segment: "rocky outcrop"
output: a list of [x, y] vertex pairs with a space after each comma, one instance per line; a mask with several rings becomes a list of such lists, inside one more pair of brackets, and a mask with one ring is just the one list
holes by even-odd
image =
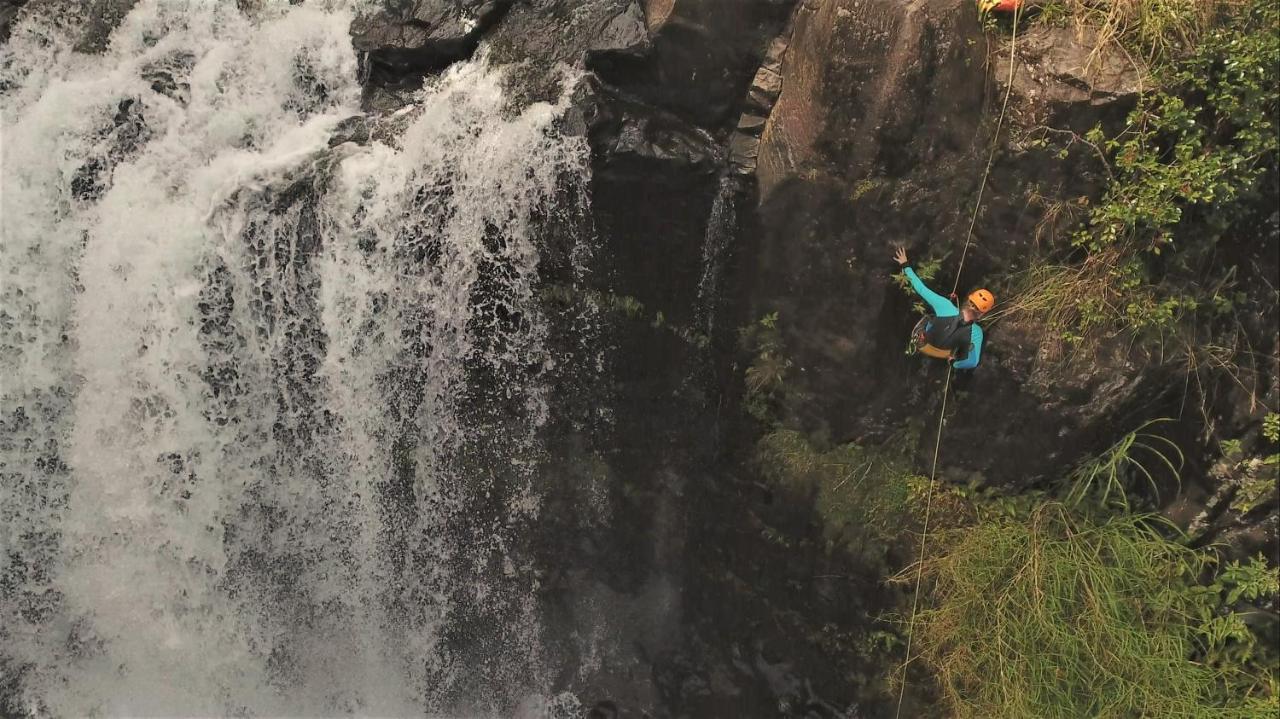
[[901, 241], [919, 254], [962, 244], [962, 198], [977, 185], [977, 131], [983, 118], [982, 50], [967, 41], [980, 34], [970, 6], [963, 2], [876, 3], [836, 0], [803, 3], [780, 72], [781, 92], [766, 123], [759, 148], [759, 228], [742, 252], [742, 302], [757, 317], [777, 310], [794, 367], [788, 378], [793, 418], [809, 430], [843, 441], [901, 425], [913, 386], [920, 386], [901, 354], [911, 322], [908, 298], [889, 283], [889, 244]]
[[6, 42], [9, 38], [11, 25], [22, 7], [26, 4], [27, 0], [0, 0], [0, 43]]
[[[1030, 108], [1053, 108], [1055, 121], [1085, 108], [1095, 113], [1123, 100], [1123, 73], [1080, 90], [1062, 68], [1081, 56], [1055, 47], [1053, 38], [1032, 34], [1018, 58], [1014, 104], [1029, 109], [1006, 120], [978, 213], [973, 215], [1002, 98], [986, 72], [987, 48], [970, 3], [951, 0], [892, 3], [809, 0], [797, 10], [793, 32], [776, 81], [781, 93], [764, 123], [758, 150], [759, 231], [745, 240], [740, 304], [750, 306], [754, 318], [777, 310], [794, 367], [787, 376], [790, 420], [812, 433], [837, 441], [877, 439], [937, 415], [946, 366], [903, 354], [917, 301], [892, 281], [891, 246], [901, 243], [914, 259], [943, 259], [934, 288], [965, 292], [982, 282], [999, 296], [1009, 290], [992, 275], [1020, 268], [1046, 205], [1053, 199], [1095, 195], [1099, 189], [1097, 159], [1076, 147], [1066, 163], [1043, 150], [1006, 148], [1012, 122], [1048, 118], [1053, 113], [1031, 116]], [[943, 462], [956, 478], [1025, 483], [1057, 472], [1107, 439], [1105, 430], [1163, 396], [1164, 381], [1133, 360], [1129, 343], [1102, 348], [1082, 364], [1045, 348], [1060, 343], [1043, 328], [1005, 323], [989, 329], [981, 371], [957, 375]], [[1052, 67], [1051, 81], [1065, 86], [1050, 103], [1041, 85]], [[964, 253], [963, 274], [955, 275]]]
[[806, 1], [797, 14], [791, 46], [781, 72], [782, 92], [765, 129], [758, 172], [763, 200], [767, 202], [774, 189], [787, 178], [815, 172], [849, 182], [889, 175], [899, 176], [926, 163], [934, 172], [952, 169], [938, 164], [962, 156], [970, 150], [977, 123], [982, 119], [983, 83], [980, 48], [970, 42], [980, 35], [971, 8], [967, 3], [945, 0], [905, 3], [865, 3], [852, 0]]
[[1044, 125], [1084, 132], [1097, 123], [1120, 121], [1133, 106], [1143, 86], [1143, 68], [1113, 44], [1097, 45], [1097, 30], [1039, 26], [993, 50], [991, 58], [996, 89], [1001, 97], [1011, 86], [1010, 105], [1017, 122], [1024, 127]]
[[442, 69], [474, 52], [484, 34], [502, 17], [512, 4], [512, 0], [386, 0], [381, 10], [361, 15], [354, 20], [351, 29], [353, 47], [365, 57], [368, 84], [375, 86], [400, 86], [420, 83], [422, 76]]
[[770, 40], [777, 35], [796, 0], [645, 0], [644, 7], [650, 42], [645, 47], [594, 54], [587, 65], [607, 83], [654, 106], [672, 112], [704, 128], [719, 130], [728, 129], [743, 93], [759, 65]]
[[103, 52], [106, 48], [111, 34], [138, 2], [138, 0], [93, 0], [85, 10], [88, 22], [82, 35], [75, 47], [76, 51], [84, 53], [95, 54]]
[[742, 105], [742, 113], [729, 143], [732, 165], [736, 173], [753, 174], [757, 168], [760, 140], [782, 88], [782, 62], [788, 48], [793, 27], [789, 23], [780, 36], [771, 43], [763, 61], [753, 78], [746, 97]]

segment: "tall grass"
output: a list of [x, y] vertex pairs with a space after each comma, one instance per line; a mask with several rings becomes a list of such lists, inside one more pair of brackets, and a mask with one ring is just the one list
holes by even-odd
[[989, 318], [1024, 319], [1035, 322], [1066, 337], [1080, 337], [1094, 330], [1112, 331], [1124, 323], [1126, 297], [1118, 277], [1120, 252], [1116, 251], [1093, 254], [1079, 265], [1037, 263], [1018, 275], [1011, 298]]
[[1112, 507], [1125, 511], [1130, 509], [1129, 495], [1136, 490], [1135, 480], [1142, 478], [1154, 498], [1159, 492], [1159, 484], [1149, 464], [1154, 468], [1167, 470], [1170, 477], [1176, 481], [1184, 460], [1181, 450], [1172, 440], [1145, 430], [1170, 419], [1157, 419], [1146, 422], [1137, 429], [1125, 435], [1108, 449], [1077, 466], [1068, 477], [1066, 503], [1077, 508], [1087, 501], [1103, 507]]
[[[1119, 517], [1097, 525], [1074, 517], [1065, 505], [1051, 502], [1035, 510], [1025, 520], [1004, 519], [949, 532], [941, 542], [948, 549], [918, 565], [933, 586], [931, 607], [917, 616], [916, 644], [936, 675], [945, 703], [959, 719], [1047, 719], [1228, 716], [1214, 698], [1221, 679], [1215, 670], [1189, 660], [1197, 648], [1192, 619], [1196, 601], [1186, 587], [1188, 577], [1198, 576], [1207, 564], [1202, 556], [1161, 536], [1144, 517]], [[896, 579], [912, 582], [917, 567], [908, 568]]]
[[1221, 14], [1242, 4], [1239, 0], [1050, 0], [1042, 3], [1045, 15], [1073, 22], [1079, 30], [1089, 29], [1095, 33], [1096, 50], [1090, 60], [1090, 67], [1107, 48], [1118, 47], [1145, 68], [1156, 66], [1181, 55], [1193, 47]]

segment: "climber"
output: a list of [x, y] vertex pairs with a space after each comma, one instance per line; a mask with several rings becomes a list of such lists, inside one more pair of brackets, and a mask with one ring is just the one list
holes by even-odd
[[987, 289], [978, 289], [970, 294], [963, 308], [929, 289], [919, 278], [909, 265], [905, 248], [897, 247], [894, 258], [914, 289], [929, 305], [934, 314], [923, 317], [912, 332], [912, 339], [915, 350], [928, 356], [952, 361], [954, 369], [971, 369], [977, 366], [980, 359], [984, 330], [975, 322], [994, 307], [995, 298]]
[[980, 14], [985, 14], [993, 12], [1003, 12], [1012, 13], [1018, 11], [1023, 4], [1023, 0], [978, 0], [978, 6]]

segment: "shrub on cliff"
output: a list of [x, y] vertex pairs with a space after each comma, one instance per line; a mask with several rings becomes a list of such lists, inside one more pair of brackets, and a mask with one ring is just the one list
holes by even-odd
[[[1155, 88], [1142, 96], [1121, 133], [1107, 138], [1099, 127], [1080, 139], [1089, 142], [1107, 162], [1108, 183], [1101, 199], [1088, 207], [1085, 221], [1074, 235], [1068, 263], [1040, 266], [1027, 281], [1028, 290], [1008, 304], [1009, 310], [1042, 316], [1048, 323], [1077, 337], [1090, 331], [1190, 331], [1179, 322], [1227, 320], [1245, 308], [1264, 313], [1274, 309], [1274, 298], [1251, 296], [1231, 260], [1258, 230], [1257, 218], [1271, 213], [1277, 191], [1280, 99], [1280, 2], [1273, 0], [1215, 3], [1219, 12], [1195, 19], [1195, 41], [1178, 44], [1185, 51], [1166, 58], [1153, 73]], [[1187, 337], [1190, 349], [1204, 343]]]
[[918, 614], [915, 634], [920, 653], [934, 671], [945, 703], [955, 716], [987, 719], [1105, 717], [1273, 717], [1277, 710], [1274, 662], [1230, 605], [1242, 598], [1276, 593], [1275, 574], [1259, 562], [1228, 567], [1212, 585], [1198, 583], [1213, 562], [1212, 556], [1167, 539], [1146, 516], [1118, 516], [1103, 521], [1085, 520], [1061, 503], [1047, 503], [1022, 516], [997, 516], [939, 537], [940, 552], [902, 575], [912, 581], [918, 568], [933, 586], [930, 608]]

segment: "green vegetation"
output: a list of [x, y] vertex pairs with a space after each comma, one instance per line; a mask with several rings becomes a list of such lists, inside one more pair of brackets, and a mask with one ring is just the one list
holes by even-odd
[[[828, 443], [781, 425], [777, 415], [790, 366], [775, 313], [741, 330], [742, 346], [753, 358], [745, 374], [747, 406], [767, 430], [757, 444], [756, 465], [776, 488], [812, 498], [830, 551], [840, 550], [866, 569], [892, 575], [902, 551], [914, 552], [930, 486], [931, 530], [923, 560], [898, 572], [893, 581], [912, 588], [918, 571], [924, 580], [921, 608], [913, 622], [914, 660], [923, 660], [935, 681], [939, 705], [928, 710], [959, 718], [1073, 719], [1077, 717], [1162, 717], [1260, 719], [1280, 713], [1280, 650], [1272, 641], [1280, 625], [1264, 608], [1280, 600], [1280, 574], [1262, 557], [1222, 564], [1213, 549], [1192, 549], [1176, 529], [1154, 514], [1135, 513], [1135, 507], [1150, 506], [1159, 487], [1177, 481], [1184, 457], [1176, 444], [1158, 432], [1165, 419], [1144, 423], [1097, 456], [1081, 463], [1045, 490], [1006, 495], [999, 491], [934, 484], [912, 471], [919, 433], [907, 431], [878, 447]], [[822, 629], [824, 639], [876, 666], [902, 651], [908, 618], [901, 614], [880, 620], [884, 629], [855, 637], [833, 626]], [[1236, 499], [1258, 503], [1260, 487], [1240, 486]], [[768, 526], [761, 530], [770, 541], [789, 547], [790, 538]], [[1280, 419], [1261, 422], [1263, 435], [1280, 434]], [[870, 683], [866, 692], [888, 692], [885, 683]], [[1240, 442], [1223, 449], [1240, 452]]]
[[[991, 516], [971, 526], [948, 531], [935, 543], [937, 551], [919, 566], [932, 587], [929, 608], [918, 614], [915, 635], [921, 654], [935, 672], [945, 705], [956, 717], [1072, 719], [1078, 717], [1272, 717], [1277, 710], [1275, 661], [1267, 670], [1257, 662], [1268, 652], [1233, 607], [1238, 601], [1276, 594], [1276, 573], [1260, 562], [1229, 565], [1211, 585], [1197, 581], [1213, 565], [1212, 557], [1167, 539], [1150, 517], [1121, 515], [1100, 521], [1086, 520], [1060, 503], [1046, 503], [1020, 517]], [[903, 574], [903, 581], [914, 579], [914, 567]]]
[[1280, 447], [1275, 446], [1280, 442], [1280, 414], [1268, 413], [1262, 422], [1261, 433], [1263, 440], [1270, 445], [1261, 456], [1249, 456], [1241, 439], [1231, 439], [1220, 442], [1222, 459], [1215, 469], [1222, 480], [1235, 483], [1235, 494], [1230, 503], [1230, 508], [1242, 516], [1271, 501], [1280, 491]]
[[1040, 5], [1039, 22], [1057, 25], [1075, 25], [1078, 29], [1094, 31], [1100, 51], [1109, 44], [1119, 46], [1136, 61], [1156, 65], [1174, 58], [1194, 45], [1211, 26], [1214, 19], [1239, 4], [1233, 0], [1113, 0], [1101, 3], [1090, 0], [1049, 0]]
[[1155, 465], [1156, 470], [1165, 469], [1170, 477], [1176, 480], [1183, 461], [1181, 450], [1168, 438], [1146, 431], [1151, 426], [1169, 420], [1163, 419], [1152, 421], [1127, 434], [1101, 454], [1082, 463], [1069, 475], [1067, 483], [1066, 503], [1075, 508], [1087, 503], [1129, 511], [1129, 496], [1138, 488], [1133, 486], [1137, 477], [1144, 479], [1152, 497], [1159, 495], [1159, 486], [1149, 464]]
[[1090, 334], [1133, 332], [1175, 336], [1190, 356], [1209, 344], [1219, 349], [1214, 358], [1189, 357], [1189, 362], [1231, 368], [1239, 339], [1232, 322], [1236, 312], [1274, 309], [1276, 292], [1251, 293], [1239, 286], [1234, 266], [1223, 258], [1252, 229], [1250, 208], [1267, 208], [1273, 202], [1277, 186], [1277, 150], [1280, 146], [1276, 117], [1280, 110], [1280, 4], [1272, 0], [1215, 3], [1178, 0], [1095, 4], [1073, 1], [1049, 4], [1101, 29], [1100, 45], [1112, 40], [1151, 59], [1155, 89], [1142, 95], [1122, 131], [1108, 137], [1100, 127], [1070, 141], [1088, 143], [1105, 162], [1108, 184], [1099, 202], [1078, 202], [1069, 211], [1084, 214], [1082, 223], [1056, 257], [1041, 258], [1023, 284], [1026, 290], [1007, 305], [1006, 313], [1028, 313], [1063, 331], [1075, 342]]
[[[926, 285], [930, 285], [938, 275], [947, 257], [945, 253], [939, 256], [932, 256], [913, 262], [912, 266], [917, 275]], [[931, 313], [911, 287], [908, 278], [902, 273], [894, 273], [892, 279], [904, 293], [913, 299], [913, 312], [920, 315]]]
[[888, 549], [901, 535], [904, 521], [909, 517], [913, 486], [907, 479], [911, 474], [909, 449], [916, 443], [914, 435], [904, 435], [873, 449], [850, 443], [828, 447], [817, 446], [801, 432], [778, 429], [764, 436], [758, 444], [757, 461], [765, 477], [780, 486], [803, 492], [815, 492], [815, 506], [831, 546], [839, 544], [872, 567], [883, 567]]
[[781, 334], [777, 325], [780, 316], [775, 312], [763, 317], [755, 323], [740, 329], [739, 340], [741, 347], [748, 352], [753, 359], [744, 374], [746, 388], [745, 409], [752, 417], [763, 423], [769, 423], [782, 399], [786, 374], [792, 363], [785, 355]]
[[[1214, 547], [1198, 548], [1170, 524], [1152, 513], [1161, 491], [1179, 487], [1183, 450], [1160, 432], [1164, 419], [1144, 424], [1040, 490], [1012, 494], [934, 484], [913, 471], [916, 437], [909, 432], [880, 448], [831, 444], [779, 425], [778, 417], [790, 369], [775, 313], [741, 331], [742, 345], [752, 358], [745, 373], [747, 410], [766, 428], [755, 459], [774, 485], [810, 492], [830, 544], [888, 572], [897, 548], [913, 546], [930, 486], [931, 529], [924, 558], [895, 577], [910, 592], [920, 571], [924, 580], [912, 641], [936, 682], [942, 715], [980, 718], [1280, 717], [1279, 574], [1264, 557], [1225, 562]], [[1280, 0], [1113, 0], [1049, 0], [1033, 21], [1087, 26], [1099, 47], [1126, 53], [1150, 83], [1121, 128], [1049, 132], [1098, 158], [1105, 182], [1098, 198], [1069, 198], [1046, 208], [1046, 235], [1036, 239], [1039, 253], [1013, 281], [1023, 287], [996, 315], [1032, 318], [1082, 352], [1101, 340], [1129, 335], [1164, 360], [1182, 359], [1205, 408], [1212, 400], [1202, 370], [1217, 372], [1249, 395], [1260, 422], [1241, 439], [1223, 442], [1219, 500], [1241, 515], [1273, 506], [1279, 462], [1280, 417], [1243, 378], [1242, 364], [1254, 355], [1240, 316], [1274, 318], [1280, 295], [1249, 263], [1256, 237], [1280, 190]], [[926, 282], [937, 273], [942, 257], [916, 267]], [[881, 652], [902, 651], [888, 633], [877, 636]], [[890, 627], [902, 637], [909, 620], [901, 615]], [[864, 183], [854, 197], [875, 188]]]
[[706, 349], [711, 341], [706, 335], [689, 327], [669, 322], [661, 310], [651, 311], [641, 302], [632, 296], [594, 290], [584, 290], [565, 285], [558, 284], [545, 287], [541, 293], [543, 299], [554, 305], [566, 308], [577, 306], [581, 303], [597, 312], [637, 322], [645, 322], [653, 329], [669, 332], [682, 341], [699, 349]]
[[[957, 717], [1275, 717], [1280, 710], [1280, 647], [1274, 646], [1278, 620], [1257, 608], [1280, 600], [1280, 573], [1261, 556], [1220, 566], [1216, 552], [1190, 548], [1176, 529], [1156, 515], [1133, 513], [1135, 496], [1149, 502], [1156, 469], [1176, 478], [1182, 457], [1175, 444], [1152, 431], [1160, 422], [1149, 422], [1072, 471], [1048, 491], [1006, 496], [993, 492], [940, 487], [941, 522], [922, 561], [898, 574], [897, 582], [911, 585], [919, 571], [929, 588], [924, 610], [917, 615], [914, 636], [920, 655], [934, 672], [946, 710]], [[1240, 461], [1240, 442], [1224, 443], [1224, 462]]]

